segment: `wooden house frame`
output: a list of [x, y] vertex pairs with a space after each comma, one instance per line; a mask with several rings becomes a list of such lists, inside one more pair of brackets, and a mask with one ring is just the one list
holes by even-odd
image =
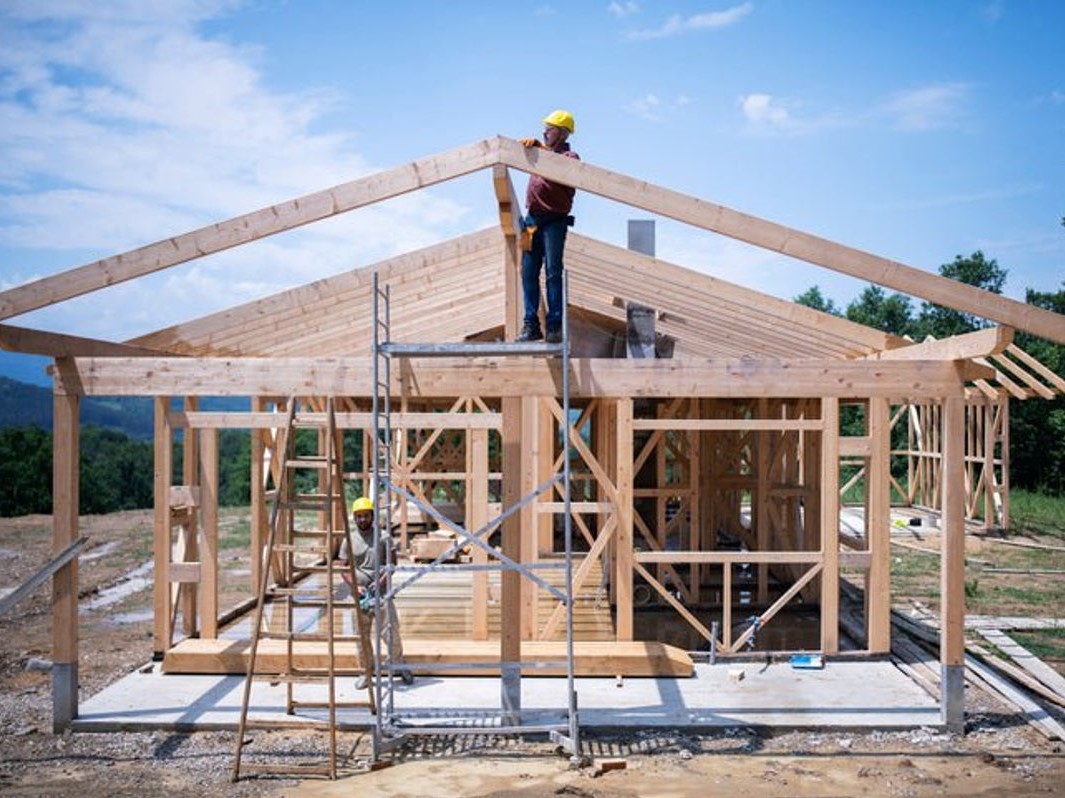
[[[617, 644], [633, 640], [634, 589], [643, 586], [671, 606], [707, 640], [712, 634], [689, 608], [717, 589], [723, 616], [718, 645], [725, 653], [742, 650], [753, 629], [732, 636], [733, 565], [751, 564], [762, 624], [798, 595], [820, 607], [820, 651], [839, 652], [840, 570], [861, 571], [866, 587], [864, 650], [875, 655], [890, 651], [889, 515], [892, 485], [911, 502], [938, 507], [941, 516], [944, 720], [956, 728], [962, 717], [965, 517], [980, 504], [987, 519], [1004, 500], [1004, 388], [1042, 394], [1063, 390], [1062, 382], [1011, 344], [1013, 328], [1065, 344], [1065, 317], [615, 172], [496, 137], [222, 222], [0, 293], [0, 320], [480, 170], [490, 170], [501, 225], [119, 343], [0, 325], [3, 347], [55, 357], [54, 543], [58, 553], [76, 539], [78, 527], [78, 405], [82, 395], [143, 395], [155, 399], [155, 649], [158, 656], [179, 656], [172, 645], [179, 608], [184, 632], [209, 648], [225, 618], [217, 604], [217, 431], [227, 427], [252, 429], [252, 550], [264, 543], [267, 452], [277, 449], [284, 401], [290, 396], [338, 397], [341, 427], [369, 429], [371, 272], [391, 287], [394, 338], [416, 343], [513, 338], [519, 326], [518, 200], [508, 170], [537, 174], [597, 195], [988, 319], [1000, 326], [946, 340], [914, 343], [572, 232], [566, 254], [573, 347], [570, 380], [572, 401], [582, 414], [571, 431], [579, 484], [572, 508], [575, 525], [588, 550], [574, 577], [582, 587], [595, 567], [609, 572]], [[410, 442], [399, 455], [411, 491], [442, 483], [462, 483], [459, 499], [469, 529], [487, 521], [493, 479], [504, 505], [557, 471], [561, 463], [558, 361], [494, 357], [406, 362], [392, 374], [396, 423]], [[498, 639], [500, 661], [519, 662], [525, 645], [557, 636], [561, 609], [539, 618], [535, 586], [504, 578], [497, 628], [489, 629], [486, 581], [474, 579], [469, 640]], [[77, 716], [77, 561], [56, 573], [53, 590], [55, 727], [62, 728]], [[498, 546], [518, 562], [551, 556], [559, 497], [545, 497], [503, 523]], [[657, 329], [674, 347], [670, 359], [636, 360], [602, 357], [603, 343], [623, 330], [629, 304], [653, 308]], [[840, 467], [850, 461], [864, 480], [865, 530], [858, 542], [840, 540]], [[891, 424], [912, 417], [922, 439], [894, 456], [908, 458], [908, 483], [901, 486], [891, 474]], [[250, 413], [202, 413], [198, 396], [252, 396]], [[859, 404], [867, 424], [861, 436], [840, 436], [841, 406]], [[182, 429], [186, 447], [181, 485], [171, 485], [173, 438]], [[719, 550], [721, 532], [744, 539], [744, 552]], [[966, 426], [967, 408], [984, 408], [983, 421]], [[488, 437], [496, 435], [502, 456], [491, 457]]]

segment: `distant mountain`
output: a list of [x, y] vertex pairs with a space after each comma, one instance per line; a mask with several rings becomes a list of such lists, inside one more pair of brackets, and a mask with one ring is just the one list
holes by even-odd
[[[114, 430], [136, 439], [149, 440], [153, 437], [154, 419], [152, 399], [145, 397], [85, 397], [81, 403], [80, 424]], [[34, 425], [50, 430], [52, 426], [52, 414], [53, 394], [51, 389], [0, 376], [0, 427]], [[249, 400], [241, 397], [211, 397], [201, 400], [201, 408], [205, 410], [247, 410], [250, 406]]]

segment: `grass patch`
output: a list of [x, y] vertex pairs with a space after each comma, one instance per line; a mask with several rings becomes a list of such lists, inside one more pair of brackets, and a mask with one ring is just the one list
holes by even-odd
[[1021, 490], [1010, 490], [1010, 511], [1012, 532], [1053, 537], [1065, 541], [1065, 497], [1053, 496]]
[[1011, 631], [1010, 636], [1016, 640], [1023, 647], [1042, 659], [1065, 661], [1065, 629], [1052, 629], [1026, 632]]

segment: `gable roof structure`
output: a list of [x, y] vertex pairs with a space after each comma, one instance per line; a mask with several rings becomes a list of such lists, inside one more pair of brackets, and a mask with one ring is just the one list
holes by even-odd
[[[20, 286], [0, 293], [0, 320], [477, 171], [492, 169], [501, 225], [135, 338], [123, 346], [0, 326], [0, 340], [6, 347], [52, 354], [105, 357], [171, 355], [198, 357], [344, 357], [365, 354], [369, 349], [371, 275], [374, 269], [389, 283], [397, 309], [392, 330], [397, 341], [464, 341], [506, 326], [516, 309], [515, 277], [503, 267], [513, 243], [518, 205], [508, 174], [509, 167], [548, 178], [591, 193], [966, 312], [1065, 344], [1064, 316], [589, 164], [497, 136], [209, 226]], [[621, 323], [627, 302], [636, 302], [656, 309], [660, 331], [676, 340], [676, 358], [834, 361], [884, 357], [878, 368], [889, 368], [890, 352], [910, 347], [909, 341], [573, 233], [567, 248], [571, 306], [603, 320]], [[928, 360], [957, 359], [932, 347]], [[966, 357], [997, 354], [990, 349]]]

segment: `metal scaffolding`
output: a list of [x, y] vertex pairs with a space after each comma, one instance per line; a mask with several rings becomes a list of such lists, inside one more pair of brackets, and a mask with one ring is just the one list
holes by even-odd
[[[494, 735], [546, 733], [569, 753], [575, 762], [580, 757], [579, 726], [574, 671], [573, 610], [573, 553], [570, 472], [569, 324], [564, 313], [561, 343], [399, 343], [391, 340], [390, 287], [380, 285], [376, 272], [373, 277], [373, 452], [374, 537], [380, 593], [374, 608], [375, 703], [377, 707], [373, 738], [375, 759], [413, 737], [424, 735], [478, 734]], [[563, 417], [562, 432], [562, 470], [477, 530], [466, 529], [393, 481], [392, 467], [396, 454], [391, 417], [391, 366], [394, 359], [441, 357], [482, 357], [488, 356], [560, 357]], [[566, 610], [565, 661], [528, 664], [500, 662], [501, 707], [498, 712], [487, 712], [482, 708], [453, 708], [444, 713], [397, 708], [394, 676], [403, 674], [405, 665], [394, 656], [391, 624], [396, 616], [387, 609], [397, 594], [431, 572], [445, 570], [515, 571], [564, 603]], [[488, 543], [486, 538], [509, 517], [556, 486], [563, 492], [565, 561], [519, 563]], [[396, 498], [412, 503], [441, 526], [454, 532], [458, 541], [428, 564], [397, 565], [393, 550], [392, 513]], [[545, 719], [542, 710], [534, 717], [520, 709], [521, 668], [565, 666], [568, 698], [557, 720]], [[489, 562], [481, 564], [449, 564], [444, 562], [466, 545], [484, 550]], [[564, 567], [564, 585], [562, 591], [545, 581], [537, 571]], [[489, 662], [434, 664], [460, 672], [491, 667]], [[568, 292], [563, 284], [563, 308]]]

